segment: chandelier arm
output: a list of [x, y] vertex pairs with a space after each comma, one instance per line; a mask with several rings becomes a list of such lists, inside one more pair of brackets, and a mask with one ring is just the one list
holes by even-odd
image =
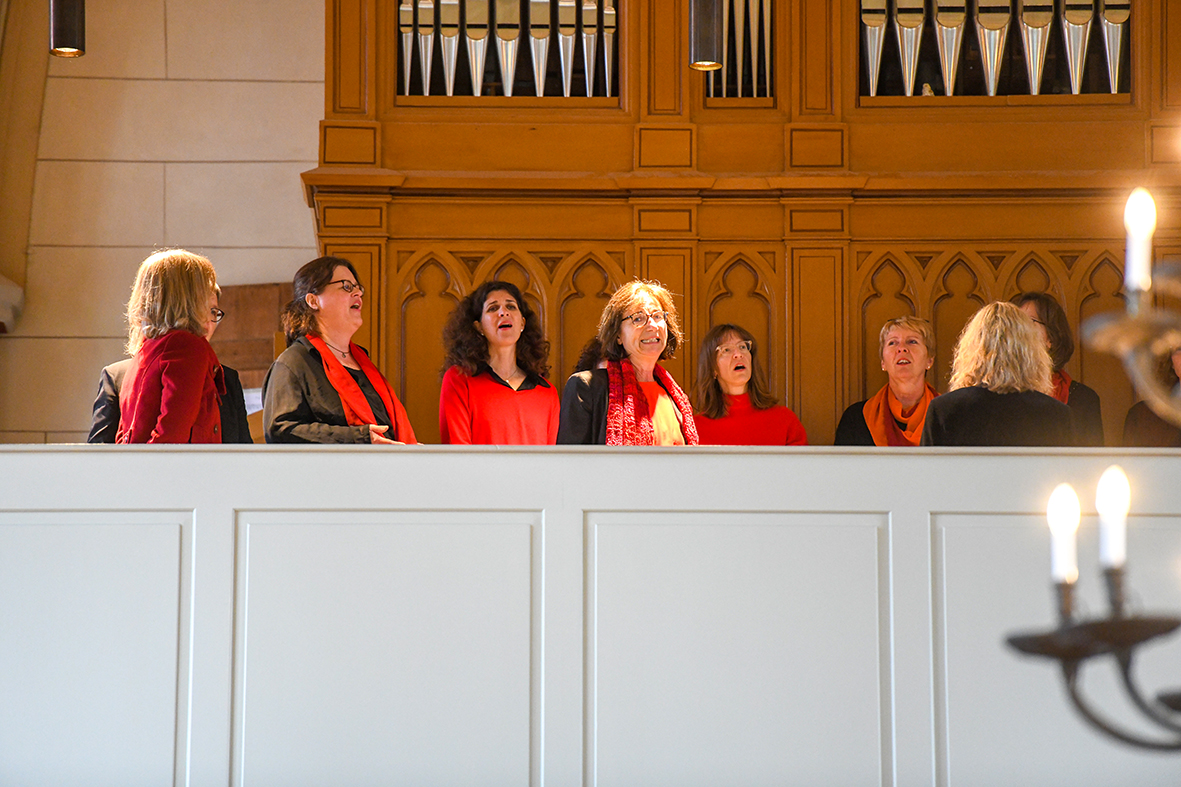
[[1087, 722], [1100, 731], [1109, 736], [1134, 747], [1158, 751], [1181, 751], [1181, 736], [1175, 741], [1153, 741], [1142, 738], [1118, 728], [1102, 718], [1093, 710], [1080, 693], [1078, 684], [1079, 662], [1063, 662], [1063, 674], [1069, 695], [1076, 709]]
[[1147, 345], [1140, 344], [1128, 350], [1124, 357], [1124, 365], [1136, 391], [1141, 395], [1152, 410], [1162, 418], [1175, 424], [1181, 426], [1181, 400], [1173, 395], [1173, 391], [1165, 387], [1157, 378], [1156, 369], [1156, 357]]
[[1163, 728], [1175, 733], [1181, 733], [1181, 724], [1167, 715], [1154, 703], [1147, 701], [1135, 683], [1132, 676], [1132, 669], [1133, 653], [1129, 650], [1120, 652], [1117, 657], [1124, 685], [1132, 701], [1138, 709], [1154, 722]]

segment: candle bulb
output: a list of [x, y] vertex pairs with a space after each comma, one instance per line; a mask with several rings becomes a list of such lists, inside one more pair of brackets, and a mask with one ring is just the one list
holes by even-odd
[[1127, 237], [1125, 264], [1125, 287], [1130, 292], [1142, 292], [1151, 288], [1152, 239], [1157, 220], [1155, 203], [1149, 192], [1143, 188], [1136, 188], [1129, 197], [1125, 205], [1124, 220]]
[[1103, 568], [1122, 568], [1126, 561], [1126, 529], [1127, 515], [1130, 508], [1130, 486], [1126, 475], [1118, 465], [1111, 465], [1102, 475], [1098, 484], [1096, 496], [1096, 506], [1100, 519], [1100, 563]]
[[1047, 517], [1051, 533], [1051, 572], [1053, 580], [1057, 583], [1073, 584], [1078, 578], [1077, 549], [1077, 531], [1081, 515], [1081, 509], [1078, 497], [1073, 488], [1068, 484], [1063, 483], [1057, 486], [1050, 496], [1047, 508]]

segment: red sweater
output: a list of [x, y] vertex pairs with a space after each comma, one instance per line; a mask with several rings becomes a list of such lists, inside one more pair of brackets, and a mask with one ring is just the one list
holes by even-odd
[[555, 444], [559, 421], [560, 401], [557, 390], [543, 378], [529, 377], [519, 390], [515, 390], [487, 368], [470, 377], [458, 367], [453, 366], [447, 369], [442, 382], [439, 412], [441, 440], [443, 444], [485, 444], [506, 445]]
[[701, 445], [808, 445], [805, 429], [795, 414], [788, 407], [777, 405], [761, 411], [753, 407], [747, 394], [727, 395], [727, 414], [720, 419], [711, 419], [695, 413], [694, 419]]
[[183, 330], [173, 330], [160, 337], [145, 341], [134, 358], [120, 393], [120, 425], [116, 438], [117, 443], [221, 443], [220, 396], [226, 393], [223, 372], [215, 353], [205, 338]]

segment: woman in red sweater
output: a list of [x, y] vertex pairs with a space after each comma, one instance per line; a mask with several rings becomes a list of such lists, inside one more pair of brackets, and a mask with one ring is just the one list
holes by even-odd
[[757, 348], [753, 335], [738, 325], [722, 324], [711, 329], [703, 339], [698, 358], [697, 385], [695, 391], [695, 420], [701, 445], [808, 445], [806, 432], [796, 415], [786, 406], [779, 405], [768, 389], [757, 360]]
[[133, 358], [120, 394], [120, 424], [115, 441], [119, 443], [221, 443], [220, 397], [226, 393], [222, 368], [206, 337], [213, 323], [221, 319], [222, 312], [217, 308], [216, 275], [209, 259], [180, 249], [157, 252], [146, 259], [139, 268], [128, 305], [129, 341], [126, 349]]
[[441, 440], [445, 444], [555, 444], [559, 421], [560, 401], [556, 390], [547, 379], [549, 346], [539, 320], [516, 286], [506, 281], [487, 281], [462, 300], [452, 312], [444, 329], [445, 358], [439, 410]]

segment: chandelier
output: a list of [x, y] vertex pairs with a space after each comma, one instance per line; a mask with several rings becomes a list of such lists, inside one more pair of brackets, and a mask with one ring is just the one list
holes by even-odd
[[[1100, 520], [1100, 561], [1110, 607], [1106, 618], [1074, 619], [1074, 589], [1078, 576], [1076, 536], [1080, 518], [1080, 502], [1070, 484], [1060, 484], [1050, 496], [1047, 512], [1051, 534], [1051, 561], [1058, 613], [1058, 627], [1053, 630], [1009, 636], [1008, 644], [1022, 653], [1058, 661], [1067, 692], [1076, 710], [1092, 727], [1121, 742], [1144, 749], [1181, 752], [1181, 690], [1164, 691], [1149, 699], [1138, 684], [1132, 671], [1138, 648], [1181, 627], [1181, 617], [1128, 615], [1125, 609], [1126, 518], [1130, 507], [1130, 490], [1126, 474], [1117, 466], [1111, 466], [1101, 476], [1095, 498]], [[1153, 306], [1153, 287], [1163, 293], [1181, 295], [1181, 266], [1169, 264], [1152, 271], [1152, 238], [1156, 222], [1155, 204], [1147, 191], [1138, 187], [1128, 200], [1124, 211], [1127, 242], [1125, 265], [1126, 313], [1095, 316], [1083, 324], [1083, 340], [1095, 348], [1119, 355], [1137, 392], [1159, 416], [1181, 426], [1181, 391], [1168, 389], [1157, 374], [1157, 360], [1181, 346], [1181, 315]], [[1129, 700], [1145, 719], [1162, 733], [1152, 739], [1117, 725], [1099, 712], [1084, 694], [1079, 681], [1084, 664], [1113, 659]]]

